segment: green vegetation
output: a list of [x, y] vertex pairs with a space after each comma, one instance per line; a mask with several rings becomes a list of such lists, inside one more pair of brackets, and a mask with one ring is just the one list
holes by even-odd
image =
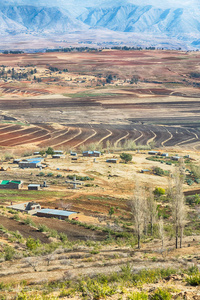
[[132, 155], [127, 153], [122, 153], [120, 156], [121, 159], [126, 163], [133, 161], [132, 160]]

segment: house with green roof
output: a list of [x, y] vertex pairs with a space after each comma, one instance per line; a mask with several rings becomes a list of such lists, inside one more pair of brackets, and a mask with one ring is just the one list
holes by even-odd
[[12, 180], [2, 180], [0, 183], [0, 189], [21, 189], [23, 185], [23, 182], [22, 181]]

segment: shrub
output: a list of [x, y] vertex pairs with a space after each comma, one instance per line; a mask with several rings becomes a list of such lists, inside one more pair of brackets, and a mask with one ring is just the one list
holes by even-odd
[[171, 293], [169, 293], [166, 289], [162, 289], [158, 288], [154, 293], [155, 294], [151, 295], [150, 300], [168, 300], [172, 299], [172, 297]]
[[53, 175], [53, 173], [49, 172], [47, 175], [47, 177], [52, 177]]
[[34, 250], [41, 245], [40, 241], [38, 239], [36, 240], [30, 237], [27, 239], [26, 245], [28, 249], [33, 250]]
[[155, 167], [154, 170], [154, 174], [158, 175], [159, 176], [165, 175], [164, 174], [164, 170], [159, 167]]
[[121, 159], [126, 163], [130, 162], [131, 160], [132, 162], [132, 155], [127, 153], [122, 153], [120, 156]]
[[7, 245], [4, 249], [4, 257], [6, 261], [11, 260], [13, 257], [15, 253], [15, 251], [11, 246]]
[[43, 172], [41, 172], [37, 175], [40, 176], [45, 176], [45, 173]]
[[15, 214], [13, 217], [14, 220], [19, 221], [20, 221], [20, 218], [18, 214]]
[[127, 299], [130, 300], [148, 300], [148, 296], [147, 293], [143, 292], [135, 292], [130, 295], [128, 295]]
[[38, 230], [41, 232], [48, 232], [49, 230], [49, 229], [46, 225], [40, 224], [39, 223]]
[[62, 233], [61, 234], [60, 232], [59, 237], [62, 242], [66, 242], [67, 240], [68, 239], [66, 234]]
[[155, 194], [153, 195], [160, 196], [165, 194], [165, 189], [164, 189], [160, 187], [156, 187], [153, 193]]
[[190, 276], [187, 278], [186, 279], [187, 283], [191, 285], [192, 286], [199, 286], [200, 284], [200, 272], [199, 272], [195, 274]]

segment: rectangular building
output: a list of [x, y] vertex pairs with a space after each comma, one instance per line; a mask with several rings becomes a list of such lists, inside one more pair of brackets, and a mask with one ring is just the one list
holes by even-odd
[[37, 212], [37, 216], [42, 217], [53, 218], [57, 218], [62, 220], [67, 219], [72, 215], [76, 216], [77, 214], [77, 212], [69, 211], [60, 210], [56, 209], [43, 209]]
[[6, 180], [2, 180], [0, 183], [0, 189], [18, 189], [22, 188], [23, 184], [23, 182], [22, 181]]

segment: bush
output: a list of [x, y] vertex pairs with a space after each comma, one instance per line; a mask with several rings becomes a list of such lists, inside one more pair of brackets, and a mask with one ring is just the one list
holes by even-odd
[[47, 177], [53, 177], [53, 173], [49, 172], [47, 175]]
[[37, 175], [40, 176], [45, 176], [45, 173], [43, 172], [41, 172]]
[[165, 194], [165, 189], [164, 189], [160, 187], [156, 187], [153, 193], [155, 194], [153, 195], [160, 196]]
[[154, 294], [150, 296], [150, 300], [168, 300], [172, 299], [172, 297], [171, 293], [169, 293], [166, 289], [162, 289], [158, 288], [154, 293]]
[[127, 153], [122, 153], [120, 156], [121, 159], [126, 163], [130, 162], [131, 160], [132, 162], [132, 155]]
[[38, 239], [36, 240], [30, 237], [27, 239], [26, 245], [29, 250], [34, 250], [41, 245], [40, 241]]
[[46, 225], [40, 224], [39, 223], [38, 230], [41, 232], [48, 232], [49, 230], [49, 229]]
[[130, 295], [128, 295], [127, 299], [130, 300], [148, 300], [148, 296], [147, 293], [143, 292], [135, 292]]
[[4, 249], [4, 257], [6, 261], [11, 260], [13, 257], [15, 253], [15, 250], [11, 247], [10, 246], [6, 246]]
[[14, 220], [19, 221], [20, 221], [20, 218], [18, 214], [15, 214], [13, 217]]
[[164, 170], [159, 167], [155, 167], [154, 170], [154, 174], [158, 175], [159, 176], [165, 175], [164, 174]]
[[195, 274], [190, 276], [187, 278], [186, 279], [187, 283], [191, 285], [192, 286], [200, 286], [200, 274], [199, 272]]

